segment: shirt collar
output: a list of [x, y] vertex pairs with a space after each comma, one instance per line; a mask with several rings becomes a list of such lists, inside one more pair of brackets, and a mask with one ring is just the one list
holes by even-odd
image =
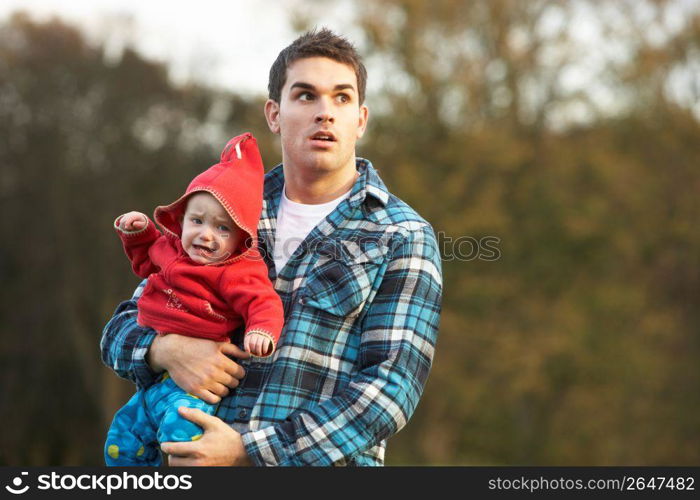
[[[388, 190], [369, 160], [358, 157], [356, 159], [356, 168], [360, 175], [353, 186], [348, 200], [354, 205], [358, 205], [366, 200], [367, 196], [373, 197], [383, 206], [387, 205], [389, 198], [389, 194]], [[281, 163], [266, 174], [264, 188], [264, 196], [267, 208], [269, 213], [276, 214], [281, 197], [282, 190], [284, 186], [284, 175]]]

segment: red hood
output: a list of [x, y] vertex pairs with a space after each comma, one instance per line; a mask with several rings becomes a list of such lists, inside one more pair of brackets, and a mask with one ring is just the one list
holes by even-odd
[[188, 197], [193, 193], [205, 191], [213, 195], [222, 205], [236, 224], [249, 235], [246, 252], [252, 248], [257, 248], [257, 227], [262, 208], [264, 169], [257, 142], [251, 133], [245, 133], [230, 140], [222, 152], [220, 161], [193, 179], [183, 196], [169, 205], [156, 207], [153, 218], [164, 230], [180, 239], [182, 234], [181, 219], [184, 214]]

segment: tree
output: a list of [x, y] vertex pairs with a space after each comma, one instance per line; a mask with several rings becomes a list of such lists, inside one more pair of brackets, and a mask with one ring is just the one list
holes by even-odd
[[[0, 462], [9, 465], [102, 464], [101, 445], [114, 412], [134, 389], [100, 364], [99, 334], [119, 301], [128, 298], [139, 281], [132, 273], [111, 225], [116, 216], [134, 208], [150, 214], [156, 206], [178, 198], [192, 177], [215, 162], [227, 139], [245, 130], [262, 131], [264, 126], [260, 101], [250, 102], [232, 94], [194, 85], [178, 88], [169, 81], [166, 66], [148, 61], [127, 46], [119, 58], [106, 58], [103, 46], [90, 46], [79, 31], [57, 19], [40, 24], [19, 13], [0, 26], [0, 134], [6, 139], [0, 147], [0, 209], [3, 213], [0, 229], [5, 236], [0, 252], [0, 273], [3, 279], [0, 331], [4, 340], [0, 377], [4, 402], [0, 407], [3, 422], [12, 430], [0, 437]], [[263, 138], [264, 151], [273, 152], [274, 148]]]

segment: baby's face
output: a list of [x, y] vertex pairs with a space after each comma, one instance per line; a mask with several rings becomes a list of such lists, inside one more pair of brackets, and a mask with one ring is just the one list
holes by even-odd
[[195, 263], [202, 264], [209, 264], [224, 261], [232, 255], [246, 236], [245, 232], [240, 229], [231, 218], [221, 204], [211, 194], [204, 192], [191, 196], [188, 201], [182, 225], [182, 235], [181, 242], [184, 250]]

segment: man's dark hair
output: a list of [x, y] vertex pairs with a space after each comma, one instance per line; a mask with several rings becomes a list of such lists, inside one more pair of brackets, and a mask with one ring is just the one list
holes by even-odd
[[337, 35], [327, 28], [323, 28], [319, 31], [313, 30], [302, 35], [281, 51], [270, 69], [268, 86], [269, 98], [279, 103], [281, 98], [281, 92], [286, 80], [288, 67], [296, 60], [313, 57], [325, 57], [352, 67], [356, 75], [358, 88], [359, 100], [360, 104], [364, 103], [367, 74], [366, 69], [360, 57], [353, 44], [343, 37]]

